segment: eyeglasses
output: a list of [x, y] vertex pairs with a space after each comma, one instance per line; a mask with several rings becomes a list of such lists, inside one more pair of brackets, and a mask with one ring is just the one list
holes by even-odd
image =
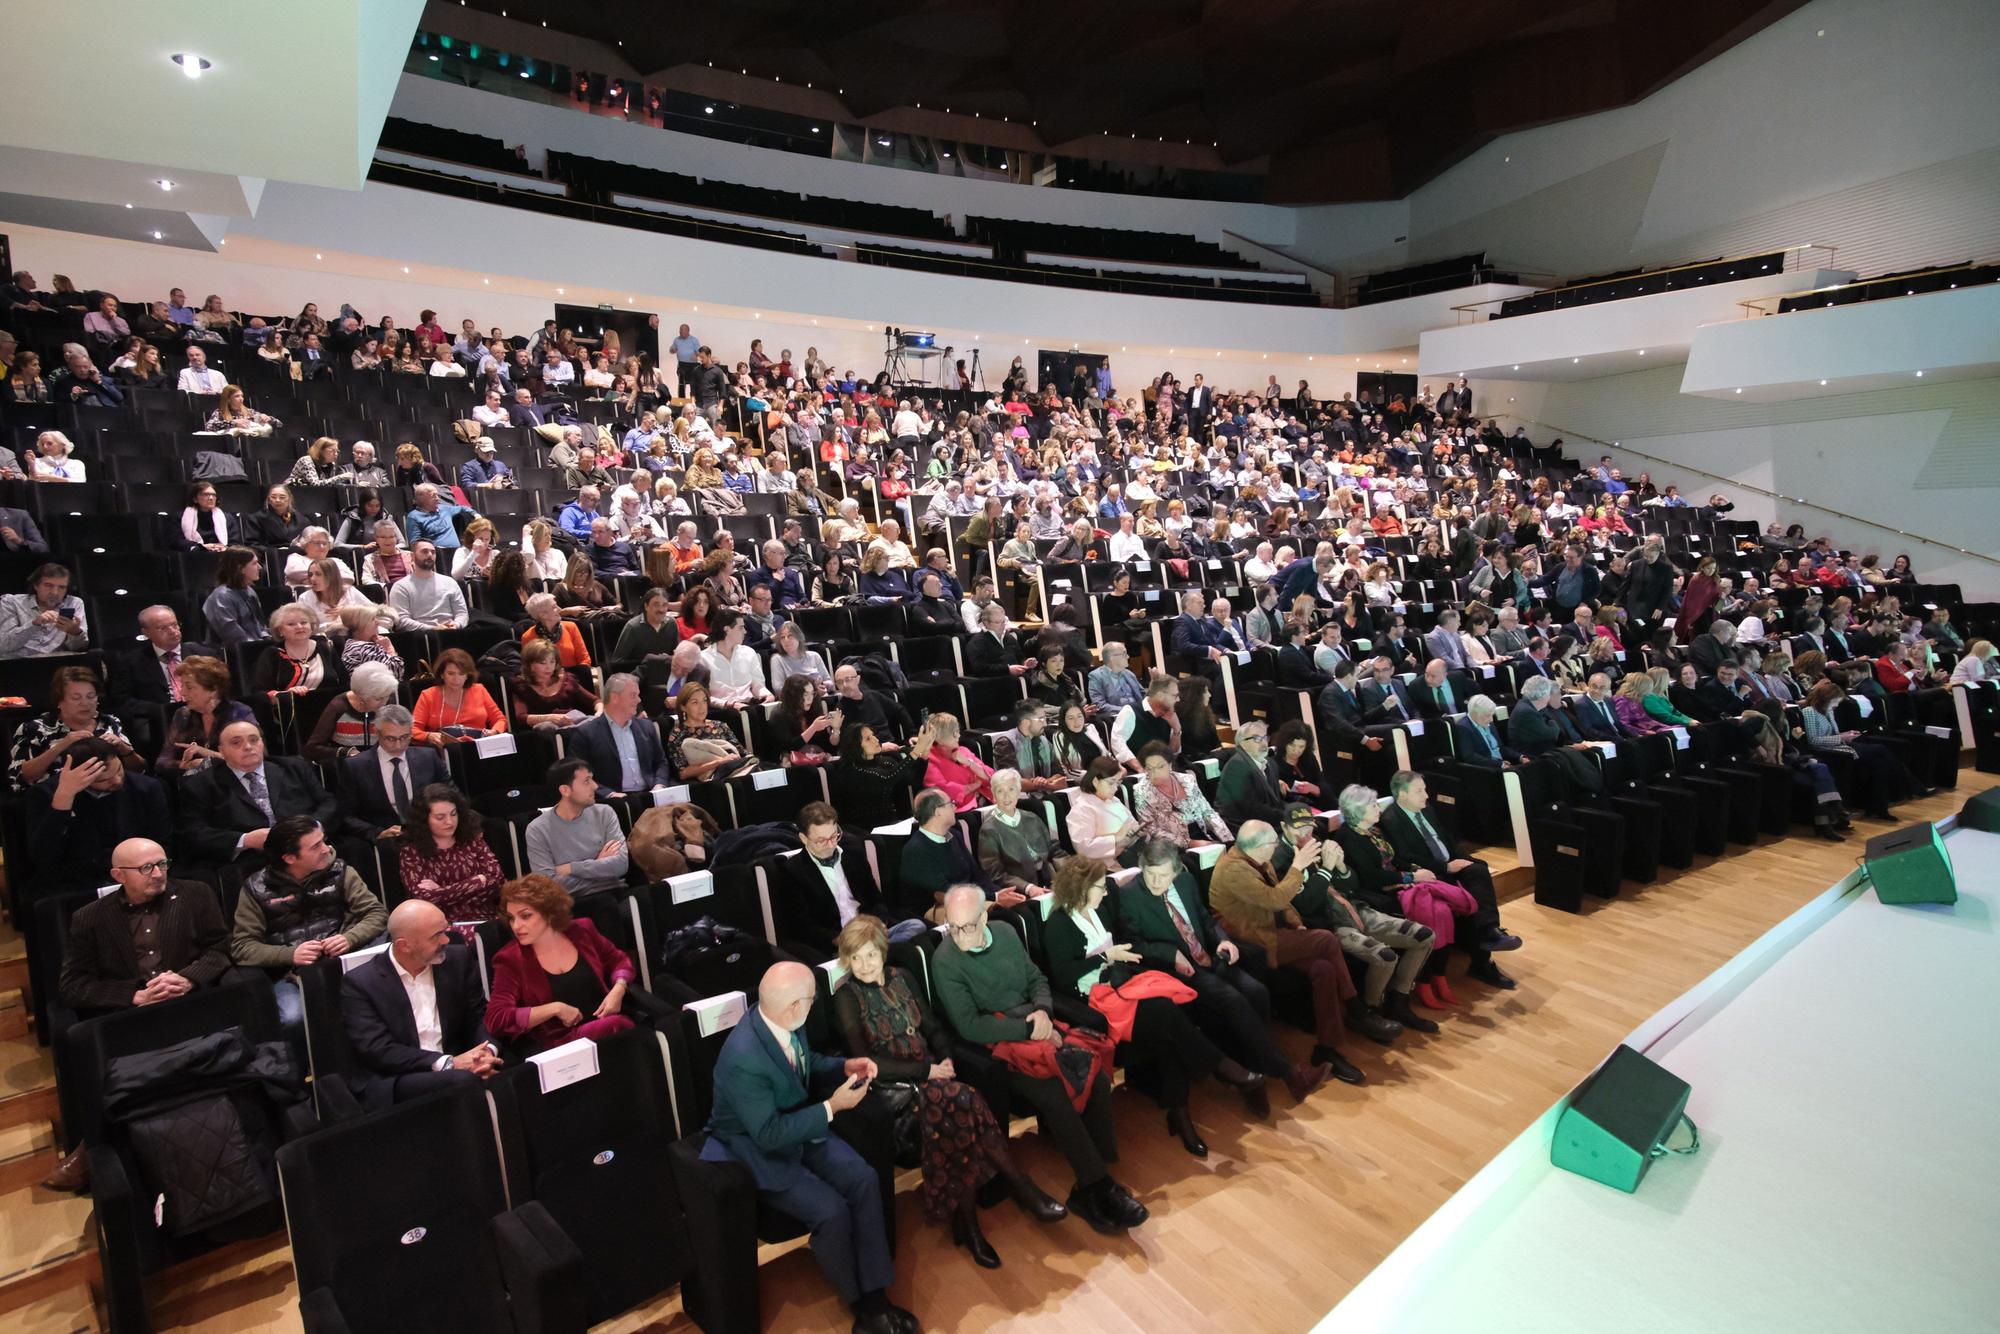
[[169, 868], [170, 862], [166, 860], [158, 860], [130, 866], [115, 866], [110, 869], [132, 871], [147, 875], [163, 873]]

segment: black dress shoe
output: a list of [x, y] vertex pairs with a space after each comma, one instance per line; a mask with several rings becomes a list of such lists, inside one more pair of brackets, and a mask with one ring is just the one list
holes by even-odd
[[888, 1308], [891, 1317], [896, 1323], [902, 1334], [921, 1334], [921, 1324], [912, 1312], [891, 1304]]
[[1180, 1107], [1168, 1110], [1166, 1119], [1169, 1132], [1179, 1138], [1187, 1152], [1196, 1157], [1205, 1159], [1209, 1152], [1208, 1146], [1200, 1136], [1186, 1107]]
[[885, 1311], [868, 1316], [855, 1318], [852, 1327], [853, 1334], [905, 1334], [903, 1327], [890, 1312]]
[[1099, 1186], [1086, 1189], [1080, 1185], [1072, 1189], [1067, 1200], [1067, 1213], [1082, 1219], [1098, 1232], [1111, 1236], [1122, 1235], [1127, 1226], [1115, 1217], [1104, 1197], [1101, 1182]]
[[1403, 1025], [1395, 1020], [1373, 1010], [1365, 1010], [1350, 1018], [1349, 1025], [1359, 1035], [1384, 1046], [1391, 1045], [1403, 1030]]
[[1523, 943], [1520, 937], [1495, 929], [1480, 942], [1480, 948], [1489, 952], [1501, 952], [1515, 950], [1521, 948]]
[[1392, 993], [1386, 998], [1383, 1012], [1390, 1018], [1401, 1024], [1407, 1029], [1424, 1033], [1436, 1033], [1440, 1031], [1438, 1024], [1415, 1013], [1411, 1005], [1408, 993]]
[[1001, 1260], [979, 1226], [976, 1209], [966, 1209], [954, 1216], [952, 1222], [953, 1243], [969, 1250], [976, 1264], [983, 1268], [996, 1269], [1000, 1267]]
[[1024, 1173], [1008, 1182], [1012, 1196], [1019, 1207], [1032, 1218], [1041, 1223], [1052, 1223], [1060, 1221], [1067, 1217], [1068, 1211], [1065, 1206], [1041, 1189], [1033, 1180]]
[[1517, 983], [1489, 959], [1468, 969], [1467, 975], [1472, 979], [1500, 989], [1516, 989]]
[[1366, 1084], [1366, 1074], [1348, 1061], [1336, 1048], [1321, 1045], [1314, 1048], [1312, 1058], [1315, 1063], [1328, 1066], [1332, 1077], [1344, 1083], [1356, 1085]]
[[1218, 1081], [1236, 1090], [1253, 1116], [1261, 1119], [1269, 1115], [1269, 1102], [1265, 1075], [1251, 1071], [1235, 1061], [1225, 1058], [1216, 1067], [1214, 1072]]
[[1114, 1217], [1120, 1219], [1127, 1228], [1139, 1226], [1150, 1218], [1149, 1211], [1131, 1192], [1111, 1178], [1107, 1177], [1102, 1188], [1107, 1205]]

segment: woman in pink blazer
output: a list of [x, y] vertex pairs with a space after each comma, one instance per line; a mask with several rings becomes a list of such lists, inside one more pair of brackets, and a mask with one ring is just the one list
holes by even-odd
[[589, 920], [572, 917], [572, 898], [554, 879], [532, 874], [507, 883], [502, 890], [500, 907], [515, 940], [497, 953], [485, 1023], [493, 1038], [518, 1042], [530, 1054], [582, 1037], [596, 1042], [633, 1026], [623, 1011], [625, 994], [637, 975], [629, 956], [600, 934]]
[[992, 801], [991, 770], [968, 748], [960, 745], [961, 731], [959, 721], [950, 714], [933, 714], [929, 720], [936, 741], [930, 750], [924, 786], [941, 789], [950, 796], [957, 810], [963, 812]]

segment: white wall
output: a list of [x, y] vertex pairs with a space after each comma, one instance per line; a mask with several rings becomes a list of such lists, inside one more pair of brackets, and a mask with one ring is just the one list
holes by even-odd
[[[1817, 0], [1631, 107], [1502, 136], [1421, 188], [1408, 199], [1408, 244], [1353, 259], [1355, 270], [1484, 250], [1498, 263], [1574, 276], [1639, 264], [1662, 264], [1814, 242], [1836, 243], [1835, 265], [1868, 274], [1992, 254], [2000, 244], [2000, 102], [1993, 55], [2000, 46], [2000, 7], [1989, 0]], [[1332, 255], [1347, 233], [1345, 205], [1301, 217], [1299, 241], [1308, 259], [1323, 232]]]
[[841, 199], [919, 208], [960, 220], [973, 215], [1077, 225], [1180, 232], [1217, 242], [1225, 229], [1264, 242], [1283, 245], [1294, 240], [1295, 211], [1289, 207], [1133, 196], [975, 180], [834, 160], [744, 146], [481, 91], [417, 75], [404, 75], [390, 110], [392, 116], [497, 138], [543, 151], [550, 148], [700, 177]]
[[[1893, 554], [1906, 550], [1924, 579], [1962, 584], [1968, 598], [2000, 600], [2000, 564], [1957, 554], [1960, 547], [2000, 560], [2000, 527], [1993, 521], [2000, 495], [2000, 379], [1971, 380], [1770, 403], [1690, 397], [1680, 393], [1681, 367], [1670, 367], [1573, 383], [1474, 382], [1480, 412], [1516, 415], [1538, 441], [1563, 434], [1571, 458], [1592, 459], [1608, 451], [1628, 475], [1649, 470], [1656, 484], [1675, 483], [1693, 497], [1723, 489], [1737, 502], [1739, 517], [1802, 523], [1811, 534], [1827, 533], [1842, 547]], [[1776, 493], [1787, 501], [1760, 496], [1735, 484]], [[1600, 448], [1585, 436], [1618, 443], [1620, 448]], [[1898, 536], [1897, 528], [1933, 541]]]

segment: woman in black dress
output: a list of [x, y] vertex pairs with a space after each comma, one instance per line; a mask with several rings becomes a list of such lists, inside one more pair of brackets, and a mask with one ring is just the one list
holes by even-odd
[[857, 723], [840, 727], [839, 759], [829, 775], [830, 790], [839, 793], [843, 826], [862, 833], [909, 818], [912, 792], [923, 779], [933, 738], [928, 726], [918, 731], [905, 751], [885, 750], [871, 727]]
[[[1060, 1220], [1067, 1211], [1039, 1188], [1011, 1158], [1006, 1139], [985, 1096], [958, 1078], [949, 1056], [950, 1035], [903, 970], [887, 966], [888, 936], [881, 920], [865, 914], [853, 918], [836, 938], [837, 956], [849, 975], [834, 997], [835, 1014], [849, 1055], [874, 1059], [879, 1082], [915, 1085], [915, 1111], [921, 1135], [922, 1199], [926, 1220], [935, 1225], [951, 1222], [955, 1244], [966, 1246], [981, 1267], [997, 1268], [1001, 1261], [979, 1228], [977, 1191], [996, 1174], [1005, 1178], [1014, 1197], [1030, 1215], [1045, 1223]], [[995, 1096], [1006, 1096], [1004, 1078], [1000, 1080]]]
[[1184, 765], [1208, 756], [1221, 748], [1217, 721], [1209, 702], [1210, 683], [1203, 676], [1193, 675], [1181, 680], [1177, 710], [1181, 723], [1181, 760]]
[[1111, 592], [1100, 599], [1099, 616], [1103, 636], [1106, 642], [1117, 641], [1132, 646], [1150, 643], [1150, 632], [1145, 618], [1144, 605], [1131, 589], [1131, 571], [1121, 567], [1113, 573]]

